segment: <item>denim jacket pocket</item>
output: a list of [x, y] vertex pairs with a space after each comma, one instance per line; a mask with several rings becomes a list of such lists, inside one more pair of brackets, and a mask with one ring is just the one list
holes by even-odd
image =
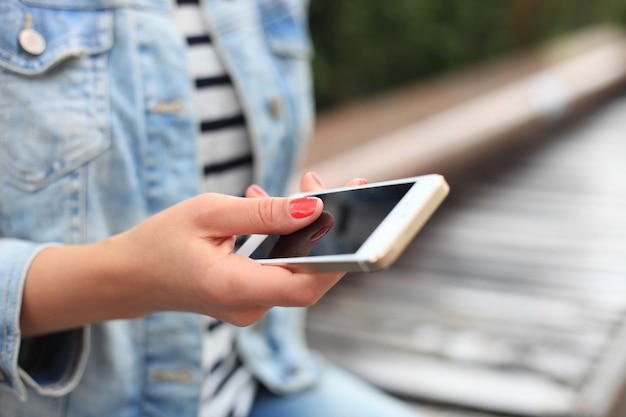
[[[110, 141], [108, 131], [107, 52], [113, 44], [112, 13], [109, 9], [85, 10], [62, 8], [49, 8], [28, 6], [17, 0], [3, 0], [0, 5], [0, 101], [0, 181], [7, 181], [27, 191], [36, 191], [50, 182], [94, 158], [108, 148]], [[27, 30], [31, 40], [20, 38]]]
[[27, 399], [28, 407], [26, 407], [24, 402], [9, 394], [4, 392], [0, 392], [0, 417], [61, 417], [66, 415], [66, 410], [67, 397], [60, 398], [56, 397], [46, 397], [38, 395], [30, 391]]

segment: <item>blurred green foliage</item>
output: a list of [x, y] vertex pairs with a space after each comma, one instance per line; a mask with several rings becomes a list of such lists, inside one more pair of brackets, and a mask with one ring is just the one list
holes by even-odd
[[457, 69], [470, 64], [494, 58], [509, 52], [521, 50], [567, 32], [592, 24], [601, 22], [626, 23], [626, 0], [312, 0], [310, 10], [311, 31], [315, 47], [314, 72], [318, 107], [322, 108]]

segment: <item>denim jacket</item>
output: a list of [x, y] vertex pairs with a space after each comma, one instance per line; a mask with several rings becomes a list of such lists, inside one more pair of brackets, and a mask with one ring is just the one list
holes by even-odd
[[[21, 339], [19, 319], [25, 275], [34, 256], [47, 245], [91, 243], [132, 227], [146, 217], [197, 193], [198, 183], [194, 141], [196, 125], [193, 116], [190, 81], [187, 75], [184, 41], [171, 21], [169, 0], [0, 0], [0, 298], [0, 417], [116, 416], [197, 416], [201, 373], [201, 323], [199, 315], [166, 311], [135, 320], [117, 320], [32, 339]], [[214, 35], [214, 40], [241, 97], [253, 144], [256, 181], [272, 194], [281, 194], [310, 133], [313, 113], [309, 69], [310, 46], [305, 25], [305, 0], [203, 0], [201, 9]], [[263, 322], [242, 330], [238, 342], [243, 360], [271, 390], [283, 393], [295, 391], [314, 382], [318, 365], [304, 344], [302, 324], [304, 310], [273, 309]]]

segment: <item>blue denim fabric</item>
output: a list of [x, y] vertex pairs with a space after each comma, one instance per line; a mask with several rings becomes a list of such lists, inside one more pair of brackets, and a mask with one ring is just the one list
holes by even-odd
[[[150, 215], [197, 193], [198, 183], [194, 140], [196, 127], [185, 60], [184, 41], [170, 20], [168, 0], [0, 0], [0, 297], [0, 417], [37, 416], [196, 416], [201, 378], [201, 321], [197, 315], [184, 313], [157, 313], [141, 319], [113, 321], [37, 339], [21, 340], [19, 318], [24, 279], [33, 256], [48, 244], [77, 244], [96, 241], [129, 228]], [[202, 7], [217, 35], [215, 40], [242, 97], [255, 151], [256, 180], [273, 194], [281, 194], [311, 128], [312, 109], [308, 68], [309, 46], [304, 27], [304, 4], [298, 0], [206, 0]], [[242, 330], [242, 354], [252, 369], [262, 369], [263, 378], [282, 392], [315, 380], [315, 369], [298, 331], [291, 334], [290, 326], [301, 325], [301, 317], [279, 309], [269, 314], [267, 324]], [[18, 36], [28, 17], [47, 42], [42, 55], [30, 55], [19, 47]], [[295, 369], [291, 361], [283, 361], [284, 351], [303, 359], [303, 372], [285, 379], [285, 369]], [[246, 351], [265, 352], [263, 357]]]
[[[203, 0], [203, 6], [215, 43], [219, 47], [227, 69], [231, 73], [236, 89], [246, 98], [242, 103], [250, 129], [253, 143], [256, 178], [271, 196], [282, 194], [289, 178], [285, 173], [291, 172], [298, 160], [313, 125], [312, 87], [310, 79], [309, 59], [311, 55], [311, 46], [306, 27], [306, 0], [239, 0], [235, 1]], [[278, 103], [280, 114], [270, 111], [273, 103]]]
[[280, 396], [263, 389], [259, 391], [250, 413], [248, 417], [268, 417], [287, 416], [310, 417], [422, 417], [417, 408], [384, 393], [378, 389], [340, 369], [330, 364], [325, 364], [319, 383], [308, 389], [286, 396]]

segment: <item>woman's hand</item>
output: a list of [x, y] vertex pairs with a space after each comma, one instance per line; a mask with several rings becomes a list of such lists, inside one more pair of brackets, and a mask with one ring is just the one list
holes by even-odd
[[[316, 198], [288, 199], [255, 194], [249, 190], [248, 197], [257, 196], [266, 198], [240, 198], [217, 194], [203, 194], [182, 202], [151, 217], [130, 230], [97, 243], [88, 245], [52, 247], [44, 250], [35, 257], [27, 276], [22, 306], [21, 325], [24, 336], [48, 333], [110, 319], [138, 317], [152, 312], [172, 310], [201, 313], [239, 325], [247, 325], [259, 319], [273, 306], [307, 306], [315, 304], [344, 274], [314, 274], [296, 273], [277, 266], [262, 265], [251, 259], [233, 254], [235, 236], [246, 234], [286, 234], [305, 228], [322, 214], [322, 202]], [[302, 178], [302, 190], [311, 191], [322, 189], [321, 181], [312, 173]], [[353, 180], [354, 185], [364, 181]]]
[[127, 248], [124, 263], [133, 267], [127, 274], [138, 281], [146, 293], [145, 311], [180, 310], [201, 313], [239, 325], [247, 325], [259, 319], [271, 306], [301, 306], [313, 304], [334, 282], [304, 274], [296, 274], [279, 267], [263, 266], [248, 258], [233, 254], [235, 236], [246, 234], [286, 234], [305, 227], [318, 218], [322, 211], [322, 203], [317, 197], [291, 200], [284, 198], [245, 199], [216, 194], [205, 194], [191, 199], [158, 214], [125, 233], [109, 239], [109, 245]]

